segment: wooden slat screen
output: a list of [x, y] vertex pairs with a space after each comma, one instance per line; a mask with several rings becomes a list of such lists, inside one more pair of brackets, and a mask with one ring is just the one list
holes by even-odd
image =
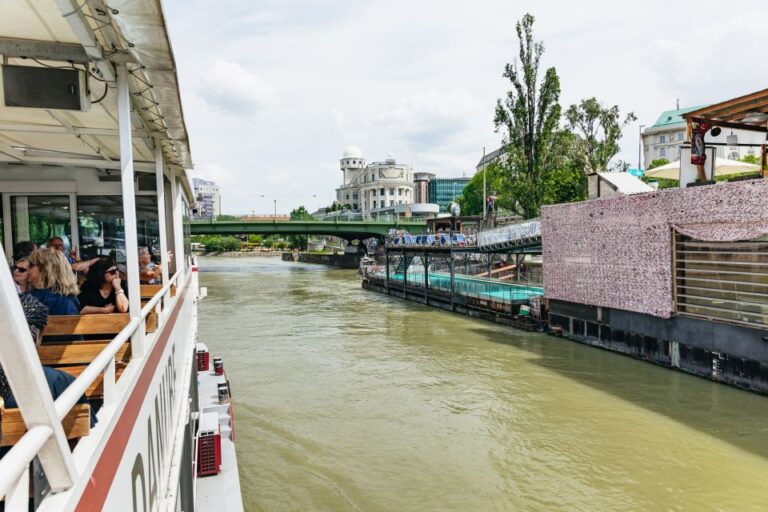
[[768, 239], [745, 242], [708, 242], [694, 241], [676, 232], [675, 237], [675, 295], [677, 312], [720, 320], [763, 326], [768, 326]]

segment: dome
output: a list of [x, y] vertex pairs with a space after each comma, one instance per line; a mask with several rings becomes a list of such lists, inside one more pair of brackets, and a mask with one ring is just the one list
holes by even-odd
[[345, 150], [343, 154], [343, 159], [351, 158], [355, 158], [362, 159], [363, 157], [363, 152], [358, 146], [354, 145], [349, 145]]

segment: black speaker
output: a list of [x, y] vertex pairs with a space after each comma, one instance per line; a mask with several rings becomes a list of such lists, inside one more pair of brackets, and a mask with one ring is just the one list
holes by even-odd
[[85, 111], [90, 110], [90, 100], [88, 96], [86, 76], [83, 70], [8, 65], [3, 67], [3, 89], [5, 105], [9, 107], [20, 107], [71, 110]]

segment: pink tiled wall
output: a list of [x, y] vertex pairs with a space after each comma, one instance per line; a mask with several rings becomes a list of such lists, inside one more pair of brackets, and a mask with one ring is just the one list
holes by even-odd
[[[701, 223], [711, 223], [719, 237], [754, 224], [768, 225], [768, 180], [755, 180], [718, 185], [661, 191], [653, 193], [550, 206], [542, 208], [542, 232], [545, 297], [590, 305], [609, 307], [667, 318], [672, 314], [672, 225], [689, 225], [701, 232]], [[732, 228], [722, 223], [735, 223]]]

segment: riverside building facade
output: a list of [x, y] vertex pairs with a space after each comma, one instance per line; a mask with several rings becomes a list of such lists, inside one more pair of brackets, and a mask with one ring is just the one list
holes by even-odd
[[346, 148], [340, 162], [340, 169], [343, 175], [343, 184], [336, 189], [336, 200], [346, 209], [360, 213], [363, 218], [384, 215], [392, 215], [406, 217], [415, 216], [431, 216], [438, 212], [439, 206], [421, 203], [414, 200], [415, 194], [414, 175], [420, 173], [415, 173], [409, 165], [399, 163], [391, 152], [384, 161], [368, 163], [359, 147], [353, 145]]

